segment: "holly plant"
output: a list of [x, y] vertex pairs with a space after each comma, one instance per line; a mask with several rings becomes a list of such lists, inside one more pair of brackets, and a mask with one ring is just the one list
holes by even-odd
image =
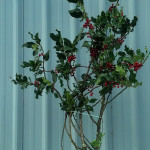
[[[135, 15], [132, 20], [128, 19], [126, 15], [123, 12], [123, 8], [118, 7], [119, 5], [119, 0], [108, 0], [112, 3], [108, 10], [102, 12], [96, 17], [89, 17], [84, 7], [84, 0], [66, 0], [70, 3], [74, 3], [76, 6], [74, 10], [69, 10], [69, 14], [73, 17], [80, 20], [83, 24], [79, 33], [75, 36], [73, 41], [62, 37], [61, 32], [57, 29], [55, 33], [50, 33], [50, 37], [55, 43], [54, 48], [58, 59], [56, 66], [53, 70], [45, 66], [50, 57], [50, 50], [44, 50], [41, 43], [38, 32], [34, 35], [30, 33], [32, 41], [24, 43], [22, 47], [32, 49], [33, 60], [23, 61], [21, 68], [29, 68], [29, 72], [33, 73], [33, 77], [28, 77], [24, 75], [16, 74], [16, 78], [13, 80], [14, 84], [20, 84], [22, 89], [32, 86], [34, 89], [35, 97], [38, 99], [45, 90], [47, 94], [51, 93], [60, 100], [60, 107], [65, 113], [65, 117], [61, 141], [61, 149], [63, 150], [63, 144], [64, 130], [68, 135], [71, 142], [74, 146], [76, 150], [99, 150], [101, 146], [103, 134], [102, 131], [102, 119], [104, 111], [108, 105], [110, 103], [124, 91], [129, 87], [136, 87], [143, 84], [137, 80], [137, 73], [144, 64], [150, 54], [145, 47], [145, 52], [143, 52], [139, 49], [135, 50], [131, 48], [127, 45], [123, 44], [127, 36], [133, 31], [138, 19]], [[86, 136], [83, 127], [82, 117], [84, 112], [88, 113], [92, 122], [96, 126], [95, 137], [91, 142]], [[87, 67], [82, 64], [78, 64], [76, 60], [77, 53], [82, 50], [86, 50], [90, 58]], [[99, 116], [97, 120], [91, 115], [97, 105], [99, 109]], [[75, 131], [82, 144], [78, 145], [72, 135], [72, 129]], [[119, 93], [112, 97], [112, 91], [118, 88]], [[77, 77], [77, 73], [81, 69], [85, 71]], [[83, 46], [79, 49], [79, 42]], [[95, 97], [94, 95], [100, 95]], [[61, 92], [58, 90], [61, 89]]]

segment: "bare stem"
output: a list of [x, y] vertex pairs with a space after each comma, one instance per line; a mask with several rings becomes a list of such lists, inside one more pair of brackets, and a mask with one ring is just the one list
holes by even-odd
[[93, 123], [95, 123], [97, 126], [97, 123], [93, 118], [88, 110], [87, 111]]
[[63, 140], [65, 127], [66, 126], [67, 114], [65, 114], [65, 119], [63, 129], [61, 139], [61, 150], [63, 150]]
[[73, 139], [71, 134], [69, 132], [67, 127], [66, 126], [66, 122], [65, 124], [65, 128], [68, 135], [72, 143], [76, 149], [77, 150], [83, 150], [81, 148], [77, 146]]
[[83, 134], [83, 131], [82, 124], [83, 126], [82, 121], [82, 114], [80, 112], [79, 116], [80, 128], [80, 134], [82, 145], [83, 150], [86, 150], [86, 147]]
[[75, 126], [71, 118], [71, 122], [74, 129], [78, 136], [80, 136], [80, 134], [76, 127]]
[[76, 79], [75, 75], [73, 75], [74, 78], [77, 84], [78, 84], [77, 77]]
[[69, 81], [67, 79], [67, 83], [68, 89], [72, 92], [73, 92], [70, 87], [69, 85]]
[[[80, 126], [77, 120], [73, 114], [73, 117], [79, 129], [80, 129]], [[90, 141], [88, 140], [84, 134], [83, 135], [85, 139], [86, 139], [89, 144], [90, 144]]]
[[50, 72], [52, 71], [48, 71], [44, 70], [44, 72]]
[[[71, 118], [71, 122], [74, 129], [78, 136], [80, 137], [80, 133], [79, 132], [75, 126]], [[87, 138], [83, 135], [85, 139], [86, 139], [89, 144], [91, 144]], [[90, 150], [92, 150], [89, 145], [85, 142], [87, 146]]]
[[97, 122], [97, 134], [96, 138], [98, 141], [100, 134], [101, 125], [103, 113], [105, 109], [107, 104], [105, 104], [105, 98], [103, 95], [103, 98], [101, 102], [101, 106], [99, 116], [99, 118]]
[[107, 98], [106, 102], [108, 102], [109, 98], [111, 94], [111, 92], [110, 92]]
[[60, 92], [59, 94], [58, 90], [54, 89], [58, 95], [61, 100], [63, 101], [63, 97], [62, 99]]
[[106, 105], [113, 101], [114, 99], [124, 91], [128, 88], [127, 87], [125, 88], [113, 97], [110, 101], [106, 102]]
[[87, 72], [85, 77], [83, 81], [87, 81], [85, 80], [89, 77], [88, 76], [92, 63], [92, 59], [91, 59], [89, 64]]
[[69, 132], [71, 136], [72, 139], [71, 125], [71, 118], [72, 114], [70, 114], [69, 119]]
[[73, 117], [78, 127], [79, 128], [80, 128], [79, 124], [77, 120], [74, 115], [73, 113]]
[[102, 101], [103, 97], [100, 99], [100, 100], [93, 105], [92, 104], [92, 108], [96, 106], [96, 105]]

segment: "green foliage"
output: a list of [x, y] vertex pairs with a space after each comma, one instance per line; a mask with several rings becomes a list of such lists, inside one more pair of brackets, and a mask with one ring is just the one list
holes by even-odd
[[[50, 56], [50, 50], [46, 51], [42, 48], [41, 41], [38, 32], [34, 35], [29, 32], [29, 34], [31, 37], [32, 41], [27, 42], [22, 46], [24, 47], [32, 49], [33, 60], [23, 61], [21, 68], [29, 68], [30, 71], [33, 72], [34, 78], [34, 82], [28, 77], [16, 74], [16, 79], [12, 81], [16, 84], [21, 85], [21, 88], [27, 88], [29, 85], [34, 87], [36, 89], [34, 91], [37, 98], [42, 95], [43, 91], [46, 91], [46, 93], [53, 93], [55, 97], [61, 99], [60, 105], [61, 109], [70, 114], [70, 112], [75, 111], [83, 112], [84, 111], [93, 111], [95, 105], [99, 100], [93, 97], [93, 95], [96, 88], [101, 97], [111, 93], [114, 88], [131, 87], [136, 87], [143, 84], [137, 80], [137, 72], [143, 65], [149, 56], [150, 53], [148, 51], [145, 47], [146, 53], [142, 52], [140, 49], [134, 50], [130, 48], [126, 45], [122, 48], [123, 43], [125, 40], [127, 35], [134, 31], [134, 27], [135, 27], [138, 20], [135, 15], [131, 21], [127, 16], [123, 14], [123, 8], [119, 9], [118, 6], [118, 0], [108, 0], [111, 2], [115, 2], [107, 11], [103, 11], [99, 13], [97, 17], [93, 17], [89, 18], [85, 10], [83, 0], [69, 0], [67, 1], [76, 5], [75, 9], [68, 11], [72, 17], [79, 18], [83, 21], [83, 27], [81, 27], [80, 32], [75, 36], [73, 41], [67, 38], [62, 36], [60, 31], [56, 29], [56, 33], [50, 33], [50, 38], [55, 42], [54, 48], [56, 52], [57, 58], [57, 62], [56, 66], [54, 70], [50, 70], [45, 68], [45, 63], [49, 60]], [[78, 44], [85, 48], [88, 54], [90, 54], [89, 59], [89, 65], [85, 66], [81, 64], [76, 64], [76, 60], [77, 54], [81, 48]], [[92, 142], [92, 147], [100, 147], [101, 143], [99, 139]], [[83, 68], [84, 72], [80, 76], [79, 78], [76, 78], [76, 72], [78, 72], [79, 68]], [[63, 94], [58, 91], [56, 87], [56, 84], [64, 90]], [[70, 86], [69, 80], [76, 81]], [[47, 75], [51, 74], [49, 79]]]
[[[87, 111], [89, 113], [94, 110], [95, 106], [100, 103], [100, 119], [102, 118], [105, 108], [113, 99], [109, 100], [111, 94], [115, 88], [120, 88], [120, 92], [116, 97], [122, 93], [127, 87], [133, 87], [135, 88], [143, 84], [137, 80], [137, 73], [148, 58], [150, 54], [147, 49], [147, 46], [144, 53], [140, 49], [134, 50], [130, 48], [126, 45], [122, 47], [127, 35], [133, 32], [138, 20], [135, 15], [131, 21], [127, 16], [123, 14], [123, 8], [119, 9], [119, 0], [108, 0], [111, 2], [115, 2], [110, 6], [108, 10], [100, 12], [97, 17], [89, 17], [84, 7], [84, 0], [67, 0], [67, 1], [76, 5], [75, 9], [69, 11], [70, 15], [75, 18], [80, 18], [83, 23], [83, 26], [75, 37], [73, 41], [61, 35], [61, 31], [58, 30], [54, 33], [50, 33], [50, 37], [54, 43], [54, 48], [58, 59], [55, 68], [51, 70], [49, 67], [45, 68], [45, 63], [50, 59], [50, 50], [45, 51], [42, 47], [41, 40], [38, 33], [34, 35], [29, 32], [32, 41], [27, 42], [23, 44], [23, 47], [28, 48], [32, 50], [33, 59], [23, 62], [21, 66], [23, 69], [28, 68], [33, 74], [32, 78], [22, 75], [16, 74], [16, 78], [12, 80], [13, 83], [20, 85], [22, 89], [32, 86], [34, 89], [35, 96], [37, 99], [42, 95], [44, 91], [48, 94], [52, 93], [55, 97], [60, 99], [60, 107], [70, 117], [76, 110], [80, 113]], [[82, 64], [77, 64], [76, 57], [78, 57], [78, 53], [82, 47], [89, 55], [89, 63], [86, 67]], [[104, 133], [100, 132], [96, 139], [91, 142], [90, 146], [94, 149], [100, 149]], [[99, 97], [95, 98], [95, 93], [99, 94]], [[58, 87], [62, 88], [62, 92], [60, 92]], [[85, 56], [79, 57], [85, 60]], [[87, 146], [82, 143], [82, 147]], [[100, 96], [102, 99], [98, 99]], [[101, 119], [100, 121], [99, 126], [101, 123]], [[97, 125], [97, 123], [93, 122]]]
[[27, 88], [30, 84], [29, 80], [31, 79], [29, 78], [28, 78], [25, 76], [16, 74], [16, 79], [14, 80], [13, 78], [12, 82], [15, 84], [17, 84], [21, 85], [21, 89], [23, 89]]
[[38, 59], [40, 58], [37, 56], [33, 62], [33, 60], [29, 60], [29, 62], [25, 62], [25, 60], [21, 66], [23, 68], [29, 67], [31, 72], [32, 70], [34, 72], [39, 70], [41, 65], [42, 65], [42, 61]]
[[[47, 93], [52, 92], [56, 98], [60, 98], [62, 101], [61, 106], [63, 110], [68, 112], [75, 110], [82, 111], [84, 110], [93, 111], [93, 107], [89, 104], [95, 104], [98, 100], [94, 98], [88, 98], [87, 95], [93, 95], [94, 86], [98, 86], [100, 95], [103, 96], [111, 92], [116, 86], [135, 87], [142, 84], [136, 80], [137, 70], [141, 68], [149, 55], [149, 54], [146, 48], [146, 53], [144, 53], [138, 48], [135, 52], [126, 45], [123, 50], [121, 47], [126, 37], [129, 33], [133, 31], [138, 19], [134, 16], [133, 20], [129, 20], [123, 13], [123, 9], [119, 10], [116, 6], [112, 5], [106, 12], [102, 11], [96, 18], [92, 17], [89, 19], [86, 12], [85, 13], [84, 4], [82, 0], [68, 0], [68, 2], [75, 3], [77, 7], [73, 10], [68, 11], [73, 17], [78, 18], [82, 17], [82, 21], [85, 20], [85, 23], [81, 29], [78, 35], [71, 41], [67, 38], [63, 38], [60, 31], [56, 29], [56, 33], [50, 33], [50, 37], [55, 43], [54, 49], [56, 50], [56, 54], [58, 59], [55, 71], [54, 70], [48, 71], [51, 75], [51, 81], [48, 82], [44, 66], [45, 61], [49, 61], [49, 57], [50, 49], [45, 53], [41, 45], [41, 40], [38, 33], [34, 35], [29, 32], [30, 36], [33, 41], [24, 43], [22, 47], [31, 48], [33, 51], [34, 60], [24, 61], [21, 67], [24, 68], [29, 68], [30, 71], [34, 72], [35, 80], [39, 82], [38, 84], [33, 84], [35, 87], [35, 92], [37, 99], [40, 94], [41, 96], [43, 91], [45, 88]], [[79, 82], [74, 76], [76, 71], [80, 67], [84, 67], [82, 64], [76, 64], [75, 61], [78, 50], [77, 46], [79, 42], [82, 42], [82, 46], [89, 51], [90, 55], [91, 61], [90, 65], [84, 68], [89, 68], [89, 71], [81, 74], [81, 79]], [[68, 81], [73, 77], [77, 83], [73, 84], [74, 90], [69, 88], [70, 92], [66, 90], [62, 96], [56, 92], [54, 85], [58, 80], [62, 88], [64, 85], [64, 80]], [[16, 84], [24, 85], [25, 89], [28, 85], [32, 85], [30, 81], [25, 81], [26, 78], [23, 79], [21, 75], [20, 76], [16, 75], [16, 80], [12, 80]], [[119, 2], [116, 0], [110, 0], [110, 2]], [[86, 36], [89, 38], [82, 41]], [[83, 14], [85, 15], [83, 18]]]
[[104, 135], [101, 131], [98, 141], [97, 139], [92, 141], [91, 145], [93, 149], [94, 147], [94, 149], [97, 148], [99, 149], [101, 147], [102, 141], [103, 138], [105, 134]]

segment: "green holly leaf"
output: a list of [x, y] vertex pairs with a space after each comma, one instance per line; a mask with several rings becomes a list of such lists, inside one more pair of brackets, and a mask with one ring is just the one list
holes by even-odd
[[94, 148], [100, 148], [100, 144], [98, 140], [93, 140], [91, 144], [92, 148], [96, 149]]
[[43, 57], [45, 61], [48, 61], [49, 59], [49, 54], [50, 50], [49, 49], [46, 53], [46, 55], [45, 53]]
[[39, 49], [33, 51], [33, 56], [35, 56], [39, 53]]
[[73, 42], [74, 45], [77, 45], [79, 41], [83, 40], [86, 34], [85, 32], [83, 33], [82, 34], [83, 30], [82, 28], [81, 31], [75, 38]]
[[54, 72], [52, 75], [52, 79], [53, 83], [56, 83], [57, 79], [57, 76]]
[[100, 83], [106, 79], [109, 80], [109, 77], [107, 73], [101, 73], [98, 77], [95, 84], [99, 85]]
[[27, 42], [21, 46], [23, 47], [32, 48], [32, 44], [33, 45], [37, 44], [33, 42]]
[[36, 33], [34, 37], [34, 39], [38, 45], [39, 43], [40, 45], [41, 39], [39, 39], [39, 33]]
[[72, 44], [70, 40], [66, 38], [64, 38], [64, 44], [67, 46], [72, 47]]
[[76, 3], [80, 0], [67, 0], [68, 2], [72, 3]]
[[136, 88], [137, 87], [142, 85], [142, 82], [136, 82], [132, 87]]
[[88, 105], [85, 105], [86, 110], [90, 111], [94, 111], [93, 110], [92, 106]]
[[84, 41], [82, 45], [82, 47], [86, 47], [88, 50], [91, 46], [88, 41]]
[[94, 98], [90, 100], [89, 103], [94, 103], [98, 100]]
[[76, 8], [72, 10], [69, 10], [69, 13], [72, 17], [77, 18], [81, 18], [83, 14], [81, 10], [77, 8]]
[[124, 52], [119, 51], [118, 54], [123, 57], [127, 54]]
[[119, 72], [119, 73], [121, 76], [125, 76], [126, 73], [122, 66], [116, 65], [116, 71]]
[[59, 37], [53, 33], [50, 33], [50, 37], [52, 40], [57, 42], [59, 39]]
[[[29, 82], [27, 77], [19, 74], [16, 74], [16, 79], [14, 80], [13, 78], [12, 82], [15, 84], [17, 84], [21, 85], [21, 89], [27, 88], [29, 84], [30, 85], [32, 84]], [[29, 79], [30, 81], [30, 78]]]
[[134, 27], [135, 27], [138, 20], [138, 19], [135, 15], [134, 18], [131, 23], [131, 26]]
[[38, 63], [40, 57], [38, 56], [36, 56], [34, 60], [35, 64]]
[[36, 44], [32, 44], [32, 48], [33, 50], [37, 50], [38, 49], [38, 45]]
[[58, 57], [60, 61], [64, 61], [66, 58], [65, 54], [63, 53], [57, 53], [57, 57]]
[[31, 37], [34, 41], [34, 37], [32, 33], [30, 32], [27, 33], [31, 36]]
[[42, 95], [43, 90], [42, 90], [38, 88], [39, 89], [35, 89], [34, 91], [36, 100], [37, 98], [38, 100], [39, 96], [43, 96]]
[[119, 0], [108, 0], [111, 2], [117, 2]]
[[49, 80], [44, 78], [43, 76], [42, 78], [43, 84], [44, 82], [47, 86], [51, 86], [52, 85], [50, 81]]
[[130, 71], [130, 73], [129, 80], [134, 83], [136, 83], [137, 82], [136, 77], [136, 73], [135, 73], [132, 71]]
[[132, 50], [130, 50], [125, 44], [125, 49], [126, 53], [132, 57], [133, 57], [134, 53]]

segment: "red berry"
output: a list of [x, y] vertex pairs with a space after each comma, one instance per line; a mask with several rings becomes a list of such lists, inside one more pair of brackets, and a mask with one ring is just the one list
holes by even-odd
[[92, 93], [89, 95], [92, 96], [94, 94]]

